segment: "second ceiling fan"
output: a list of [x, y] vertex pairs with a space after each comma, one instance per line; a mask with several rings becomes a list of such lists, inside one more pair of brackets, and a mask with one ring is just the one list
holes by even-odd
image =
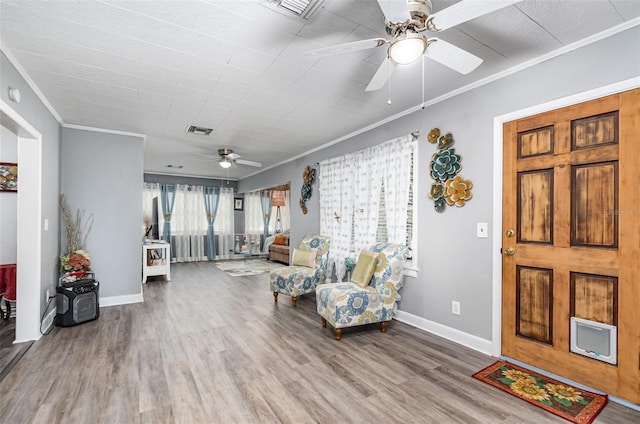
[[390, 40], [379, 38], [364, 40], [316, 49], [306, 52], [310, 55], [331, 55], [375, 48], [388, 45], [387, 56], [367, 86], [366, 91], [374, 91], [383, 87], [397, 65], [411, 64], [423, 55], [463, 74], [471, 72], [482, 63], [482, 59], [437, 37], [428, 38], [420, 33], [425, 31], [436, 32], [449, 28], [513, 4], [521, 0], [463, 0], [439, 12], [431, 14], [432, 5], [430, 0], [377, 0], [385, 18], [386, 32], [394, 38]]
[[263, 165], [261, 163], [257, 162], [240, 159], [241, 156], [233, 151], [232, 149], [226, 148], [218, 149], [219, 161], [218, 159], [219, 165], [223, 168], [229, 168], [237, 164], [245, 165], [250, 166], [256, 167], [260, 167]]

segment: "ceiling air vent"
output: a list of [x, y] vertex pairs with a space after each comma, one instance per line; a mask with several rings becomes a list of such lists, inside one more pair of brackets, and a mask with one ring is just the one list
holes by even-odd
[[279, 12], [283, 12], [303, 18], [307, 18], [317, 9], [324, 0], [265, 0], [265, 5]]
[[190, 133], [198, 135], [203, 135], [207, 136], [211, 134], [214, 130], [211, 128], [199, 127], [194, 125], [190, 125], [186, 128], [185, 133]]

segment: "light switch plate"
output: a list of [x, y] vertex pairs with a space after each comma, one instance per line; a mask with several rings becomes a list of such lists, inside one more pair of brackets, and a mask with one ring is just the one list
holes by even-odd
[[488, 223], [477, 223], [477, 237], [480, 238], [488, 238]]

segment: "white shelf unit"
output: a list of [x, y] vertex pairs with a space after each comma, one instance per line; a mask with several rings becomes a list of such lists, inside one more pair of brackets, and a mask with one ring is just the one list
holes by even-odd
[[154, 276], [165, 275], [167, 281], [170, 281], [170, 243], [144, 243], [143, 246], [142, 258], [143, 264], [143, 272], [142, 283], [146, 283], [148, 276]]

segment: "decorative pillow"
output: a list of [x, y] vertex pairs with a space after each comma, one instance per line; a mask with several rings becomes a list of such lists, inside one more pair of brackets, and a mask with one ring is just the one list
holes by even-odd
[[363, 250], [360, 254], [354, 270], [352, 274], [351, 281], [363, 287], [368, 286], [372, 277], [377, 263], [378, 253], [365, 250]]
[[311, 249], [307, 250], [303, 249], [294, 249], [292, 263], [292, 265], [297, 266], [303, 266], [311, 268], [315, 268], [315, 262], [318, 250], [316, 249]]
[[288, 245], [288, 240], [289, 236], [285, 235], [277, 235], [274, 240], [273, 243], [275, 245]]

